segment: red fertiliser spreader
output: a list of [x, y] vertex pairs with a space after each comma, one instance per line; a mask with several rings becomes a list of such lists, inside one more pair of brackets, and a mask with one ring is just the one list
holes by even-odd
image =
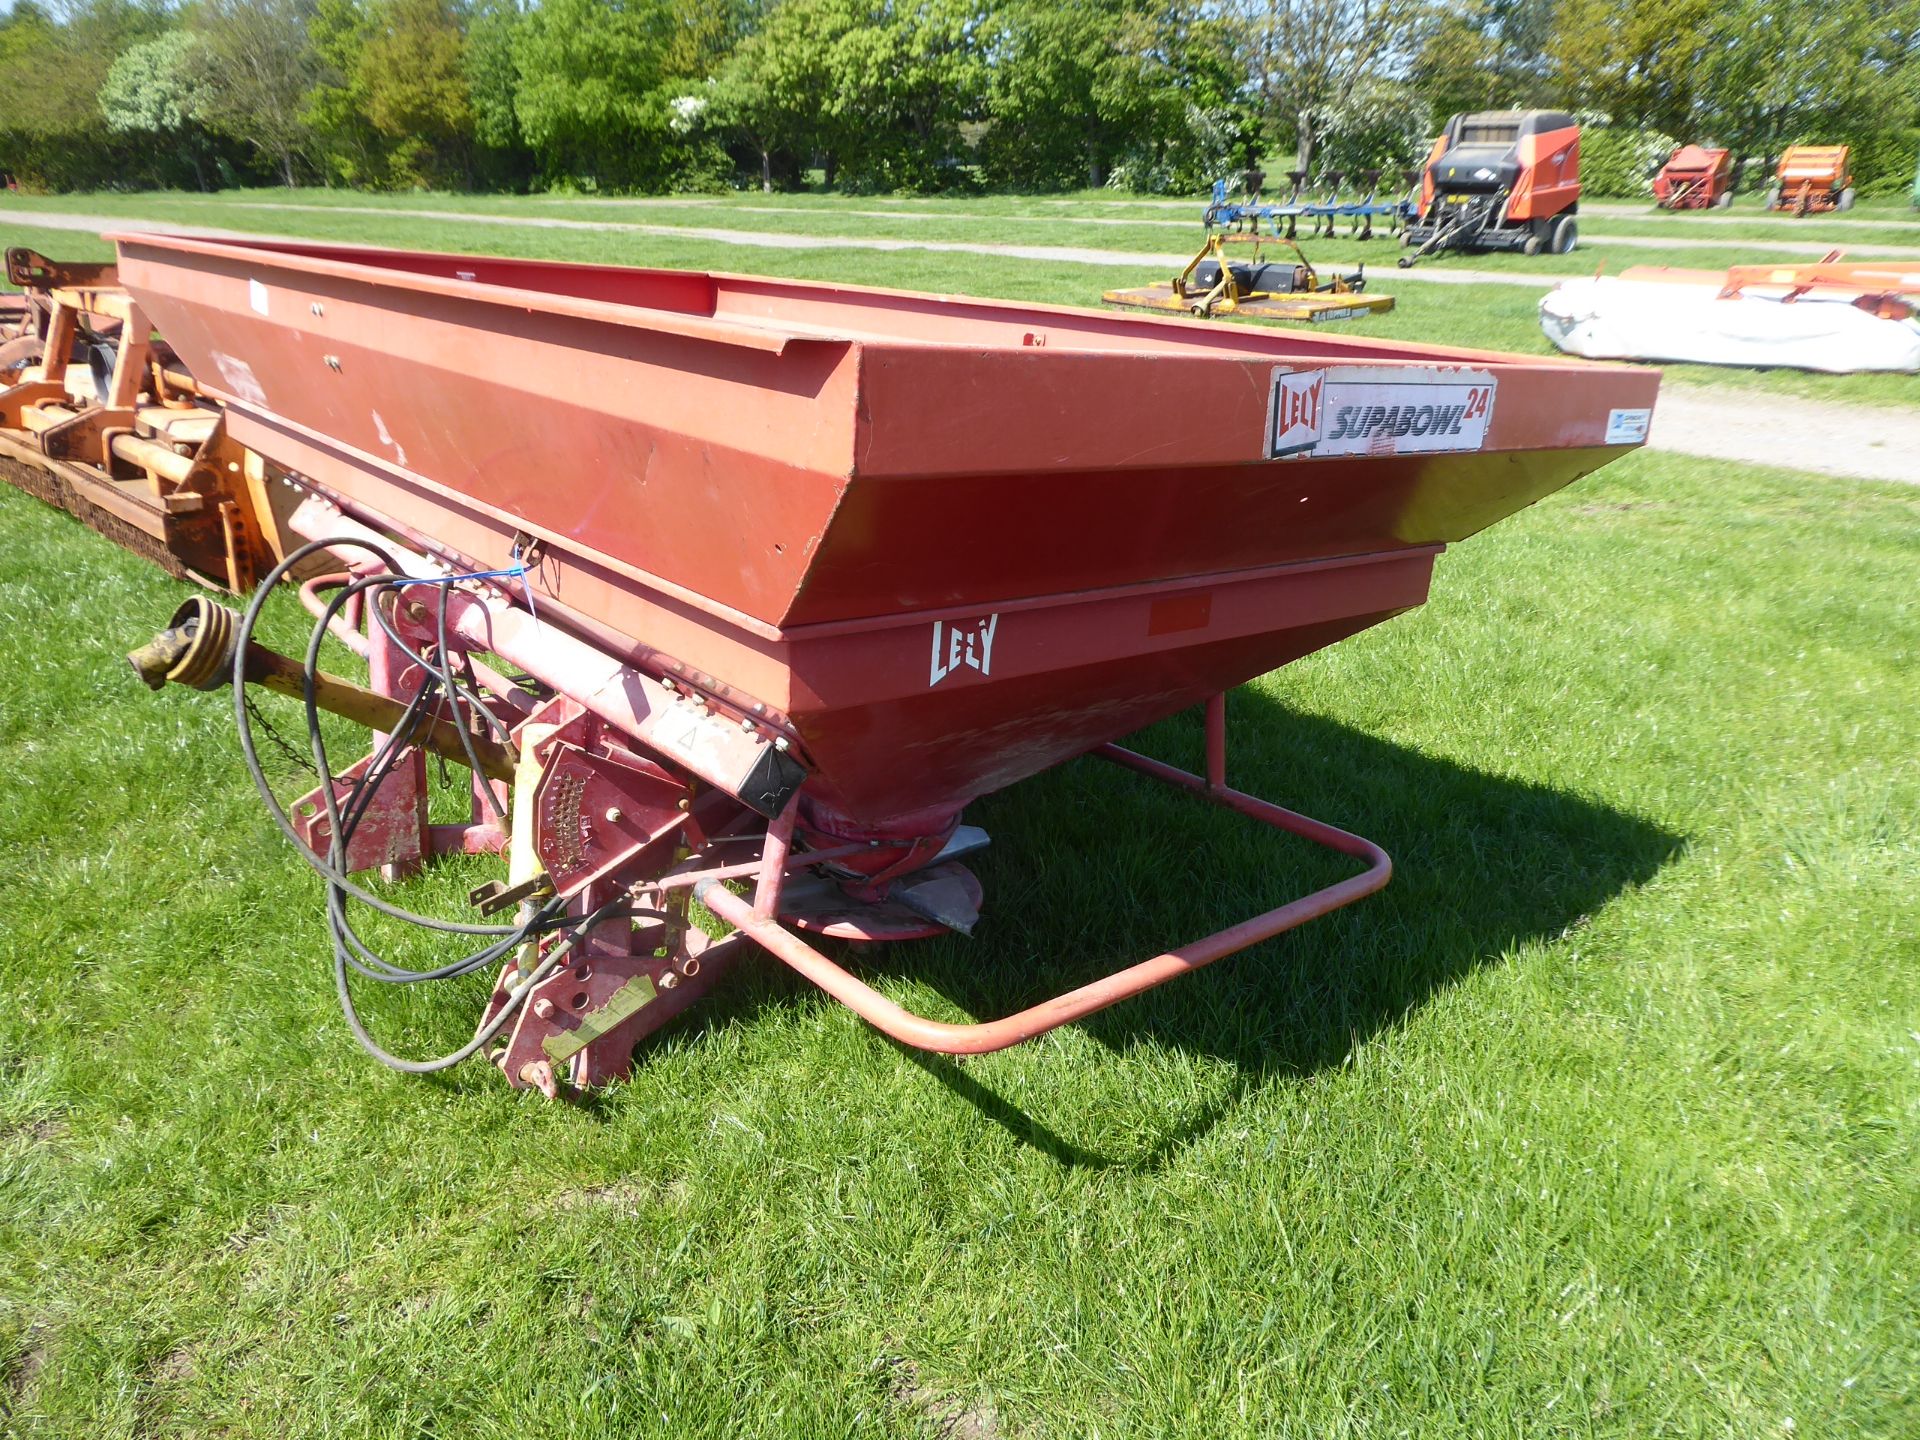
[[[1388, 882], [1390, 859], [1372, 842], [1229, 786], [1223, 696], [1228, 689], [1422, 603], [1441, 549], [1589, 472], [1643, 440], [1659, 377], [1649, 370], [785, 280], [296, 244], [121, 235], [118, 274], [242, 446], [267, 458], [297, 492], [290, 548], [243, 616], [196, 598], [133, 660], [148, 681], [231, 687], [245, 751], [269, 807], [327, 883], [338, 992], [363, 1044], [401, 1069], [429, 1069], [484, 1052], [517, 1084], [554, 1092], [620, 1075], [637, 1042], [706, 991], [729, 962], [759, 951], [792, 968], [901, 1043], [949, 1053], [991, 1052], [1072, 1022], [1362, 898]], [[987, 841], [962, 815], [970, 800], [1089, 754], [1352, 858], [1352, 876], [998, 1020], [955, 1024], [910, 1014], [841, 964], [842, 945], [971, 931], [984, 899], [965, 857]], [[348, 921], [361, 899], [399, 908], [354, 877], [377, 866], [397, 874], [445, 852], [506, 852], [507, 878], [480, 888], [446, 965], [412, 971], [378, 955]], [[476, 1036], [453, 1055], [403, 1062], [369, 1038], [352, 1005], [356, 985], [485, 972], [497, 982]], [[252, 738], [248, 682], [302, 699], [320, 786], [289, 804], [274, 798]], [[1194, 705], [1206, 706], [1206, 762], [1192, 774], [1120, 747], [1117, 738]], [[315, 620], [306, 657], [277, 656], [251, 634], [269, 588], [291, 574]], [[469, 819], [429, 822], [427, 756], [463, 758], [475, 772]], [[321, 709], [349, 715], [374, 732], [370, 751], [337, 769], [322, 740]], [[321, 667], [329, 635], [367, 660], [365, 686]]]

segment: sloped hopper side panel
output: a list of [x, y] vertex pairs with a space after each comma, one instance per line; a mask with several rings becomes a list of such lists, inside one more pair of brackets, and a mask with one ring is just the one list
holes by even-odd
[[829, 627], [818, 639], [798, 630], [786, 651], [794, 676], [793, 716], [819, 772], [813, 788], [859, 819], [873, 819], [989, 793], [1169, 715], [1425, 601], [1435, 551], [1424, 549], [1214, 577], [1202, 583], [1061, 596], [995, 611], [958, 613], [883, 627]]

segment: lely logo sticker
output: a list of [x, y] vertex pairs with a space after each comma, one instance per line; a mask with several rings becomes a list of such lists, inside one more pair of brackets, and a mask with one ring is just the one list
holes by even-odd
[[1276, 458], [1313, 448], [1320, 440], [1320, 410], [1325, 381], [1325, 372], [1280, 372], [1274, 377], [1273, 430], [1269, 451], [1270, 458]]
[[989, 674], [998, 616], [994, 614], [969, 624], [934, 621], [933, 626], [929, 689], [962, 669], [971, 669], [984, 676]]
[[1266, 450], [1269, 458], [1409, 454], [1483, 449], [1497, 394], [1497, 381], [1488, 371], [1402, 367], [1343, 367], [1325, 371], [1275, 371]]

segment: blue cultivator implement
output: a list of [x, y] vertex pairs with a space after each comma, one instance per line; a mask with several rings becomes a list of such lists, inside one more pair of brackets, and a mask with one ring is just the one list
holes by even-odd
[[1398, 234], [1408, 224], [1417, 210], [1416, 191], [1420, 178], [1418, 169], [1403, 171], [1403, 193], [1396, 199], [1379, 199], [1380, 170], [1370, 169], [1359, 173], [1367, 191], [1362, 199], [1336, 206], [1328, 222], [1328, 234], [1332, 235], [1332, 224], [1335, 219], [1346, 219], [1350, 238], [1364, 241], [1373, 239], [1376, 219], [1383, 221], [1388, 234]]
[[1289, 190], [1286, 200], [1270, 203], [1260, 197], [1265, 175], [1258, 170], [1248, 171], [1242, 182], [1243, 199], [1229, 200], [1227, 180], [1215, 181], [1206, 214], [1208, 229], [1263, 224], [1270, 235], [1289, 240], [1297, 240], [1299, 221], [1310, 221], [1310, 237], [1336, 237], [1344, 220], [1348, 238], [1363, 241], [1373, 239], [1377, 220], [1389, 234], [1397, 234], [1417, 211], [1415, 192], [1420, 177], [1417, 170], [1403, 171], [1403, 192], [1398, 198], [1382, 199], [1379, 194], [1380, 169], [1353, 172], [1358, 187], [1365, 187], [1359, 198], [1342, 199], [1349, 173], [1340, 170], [1326, 172], [1315, 187], [1318, 199], [1302, 198], [1309, 190], [1307, 171], [1287, 171]]

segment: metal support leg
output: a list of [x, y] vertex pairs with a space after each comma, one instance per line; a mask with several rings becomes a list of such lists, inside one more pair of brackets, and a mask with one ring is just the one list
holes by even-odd
[[1224, 770], [1224, 699], [1216, 696], [1208, 706], [1208, 778], [1200, 777], [1112, 744], [1092, 753], [1198, 795], [1261, 822], [1366, 862], [1365, 871], [1175, 950], [1166, 952], [1005, 1018], [977, 1024], [954, 1024], [926, 1019], [905, 1010], [714, 880], [701, 881], [694, 893], [709, 910], [893, 1038], [918, 1048], [949, 1054], [978, 1054], [1004, 1049], [1101, 1010], [1342, 907], [1382, 888], [1391, 877], [1392, 861], [1380, 847], [1362, 837], [1224, 786], [1213, 774]]

